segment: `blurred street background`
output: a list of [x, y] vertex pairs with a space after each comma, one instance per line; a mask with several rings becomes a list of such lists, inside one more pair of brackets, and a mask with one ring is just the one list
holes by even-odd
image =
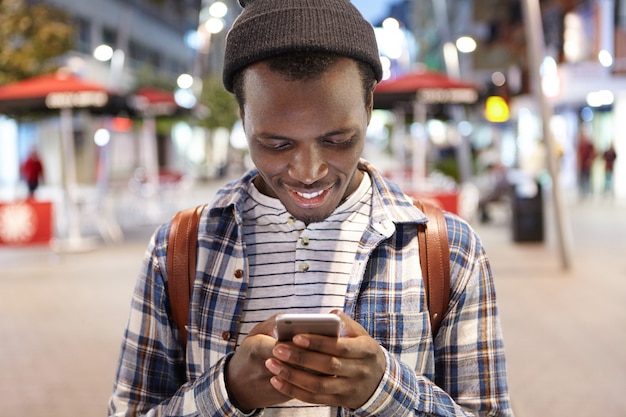
[[[386, 76], [374, 93], [374, 109], [364, 156], [413, 196], [431, 199], [467, 220], [481, 236], [494, 270], [507, 352], [512, 399], [517, 417], [626, 416], [626, 256], [626, 119], [622, 116], [626, 102], [626, 0], [352, 0], [375, 28]], [[89, 0], [9, 0], [0, 2], [0, 335], [0, 414], [55, 417], [105, 415], [135, 278], [151, 233], [178, 210], [210, 201], [216, 189], [252, 166], [233, 97], [220, 85], [225, 35], [241, 9], [236, 0]]]

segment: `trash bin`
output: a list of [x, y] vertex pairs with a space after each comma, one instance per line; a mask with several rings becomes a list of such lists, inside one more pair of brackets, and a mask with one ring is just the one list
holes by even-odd
[[512, 224], [513, 240], [516, 242], [542, 242], [544, 239], [544, 225], [543, 200], [541, 184], [535, 181], [517, 184], [513, 189], [513, 195], [511, 199], [512, 205]]

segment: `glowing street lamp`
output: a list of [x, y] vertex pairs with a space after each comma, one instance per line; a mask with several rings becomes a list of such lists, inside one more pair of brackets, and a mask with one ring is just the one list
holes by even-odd
[[228, 11], [228, 7], [224, 3], [220, 1], [217, 1], [210, 5], [208, 11], [209, 11], [209, 15], [216, 18], [221, 18], [225, 17]]
[[192, 87], [194, 81], [192, 76], [190, 74], [184, 73], [186, 74], [181, 74], [177, 79], [177, 86], [182, 89], [188, 89]]
[[460, 51], [458, 52], [467, 53], [471, 53], [475, 51], [477, 47], [476, 41], [472, 38], [468, 36], [462, 36], [457, 39], [456, 44], [456, 48]]
[[216, 34], [222, 31], [223, 30], [225, 25], [223, 20], [220, 18], [215, 17], [211, 17], [204, 23], [204, 27], [209, 34]]
[[94, 49], [93, 54], [94, 58], [99, 61], [104, 62], [111, 60], [113, 56], [114, 52], [112, 47], [108, 45], [104, 44], [101, 44]]

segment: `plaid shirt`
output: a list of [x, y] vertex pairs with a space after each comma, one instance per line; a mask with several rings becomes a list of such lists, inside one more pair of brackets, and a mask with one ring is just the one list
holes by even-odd
[[[489, 264], [479, 239], [466, 223], [454, 215], [446, 214], [450, 248], [451, 276], [451, 300], [436, 338], [432, 337], [419, 260], [416, 224], [426, 219], [397, 186], [383, 178], [364, 160], [359, 168], [368, 172], [373, 180], [372, 215], [356, 254], [355, 265], [347, 290], [344, 311], [358, 321], [383, 348], [387, 362], [386, 371], [377, 389], [367, 403], [357, 410], [338, 409], [340, 415], [375, 416], [513, 416], [509, 402], [504, 351], [493, 280]], [[243, 416], [229, 400], [224, 381], [225, 362], [234, 352], [247, 282], [246, 253], [241, 228], [241, 212], [246, 186], [257, 173], [253, 171], [219, 191], [209, 210], [205, 209], [200, 223], [196, 277], [191, 303], [187, 352], [181, 347], [180, 334], [172, 320], [167, 292], [166, 257], [169, 223], [162, 225], [155, 233], [147, 250], [135, 290], [113, 393], [109, 405], [109, 416]]]

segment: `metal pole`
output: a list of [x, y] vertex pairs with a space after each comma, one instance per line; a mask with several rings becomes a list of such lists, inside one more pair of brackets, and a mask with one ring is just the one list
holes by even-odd
[[426, 104], [419, 101], [414, 101], [413, 106], [414, 122], [418, 123], [420, 127], [419, 130], [413, 133], [412, 142], [413, 147], [412, 160], [412, 180], [411, 189], [415, 191], [425, 186], [427, 158], [429, 149], [429, 140], [426, 133], [427, 113]]
[[522, 3], [525, 16], [525, 26], [530, 66], [531, 84], [534, 94], [540, 105], [543, 131], [547, 153], [548, 167], [552, 181], [552, 191], [554, 214], [562, 266], [566, 271], [572, 267], [571, 253], [571, 237], [568, 229], [564, 225], [569, 224], [563, 203], [559, 181], [559, 174], [555, 139], [550, 128], [550, 122], [553, 112], [541, 87], [541, 67], [545, 54], [545, 45], [539, 0], [524, 0]]
[[147, 181], [146, 185], [148, 188], [148, 202], [147, 211], [148, 217], [152, 220], [158, 220], [160, 215], [159, 196], [159, 191], [160, 184], [157, 149], [157, 143], [156, 120], [154, 115], [149, 112], [144, 115], [141, 136], [141, 148], [142, 164], [144, 167]]
[[[460, 65], [458, 50], [452, 40], [451, 25], [448, 10], [448, 4], [447, 0], [432, 0], [435, 18], [441, 38], [443, 57], [447, 75], [452, 78], [460, 79], [462, 75]], [[460, 142], [456, 147], [456, 159], [459, 169], [460, 179], [461, 183], [465, 183], [469, 181], [472, 175], [471, 162], [471, 149], [468, 137], [459, 135]], [[467, 120], [466, 109], [460, 104], [452, 104], [451, 116], [457, 127], [462, 119]]]
[[69, 223], [68, 230], [68, 242], [80, 242], [82, 237], [80, 227], [80, 211], [77, 204], [79, 199], [76, 172], [76, 160], [74, 143], [73, 124], [73, 113], [71, 108], [64, 108], [60, 110], [61, 138], [64, 154], [64, 165], [65, 185], [68, 219]]

